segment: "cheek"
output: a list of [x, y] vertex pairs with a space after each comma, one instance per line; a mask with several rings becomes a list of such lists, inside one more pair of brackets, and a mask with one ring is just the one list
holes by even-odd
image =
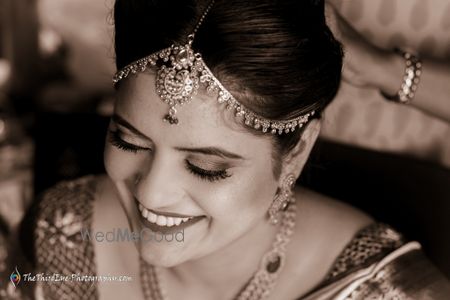
[[247, 210], [248, 214], [252, 214], [254, 217], [258, 217], [264, 216], [272, 200], [277, 187], [277, 182], [273, 178], [271, 172], [263, 176], [261, 171], [257, 173], [259, 174], [254, 174], [254, 176], [250, 177], [247, 184], [245, 184], [236, 196], [239, 202], [245, 203], [245, 207], [242, 208]]
[[[277, 183], [271, 172], [260, 170], [253, 170], [234, 179], [222, 187], [214, 190], [211, 194], [212, 201], [205, 201], [204, 207], [216, 221], [224, 221], [227, 226], [230, 224], [245, 224], [252, 223], [264, 216], [272, 200], [277, 188]], [[230, 223], [230, 218], [235, 221]]]

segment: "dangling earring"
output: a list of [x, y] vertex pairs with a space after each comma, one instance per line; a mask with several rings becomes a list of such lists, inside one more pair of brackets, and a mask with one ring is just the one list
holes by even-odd
[[288, 205], [292, 200], [293, 193], [292, 189], [296, 181], [296, 177], [290, 173], [284, 181], [282, 187], [278, 189], [273, 201], [268, 211], [270, 223], [274, 225], [278, 224], [279, 220], [279, 212], [286, 209]]

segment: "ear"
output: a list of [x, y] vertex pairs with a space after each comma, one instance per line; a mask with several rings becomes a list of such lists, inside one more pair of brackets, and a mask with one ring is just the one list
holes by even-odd
[[288, 174], [291, 174], [298, 178], [305, 164], [309, 157], [311, 151], [316, 141], [320, 131], [321, 123], [319, 119], [314, 119], [309, 122], [304, 130], [300, 139], [293, 149], [282, 158], [282, 164], [281, 175], [279, 181], [279, 186], [280, 186]]

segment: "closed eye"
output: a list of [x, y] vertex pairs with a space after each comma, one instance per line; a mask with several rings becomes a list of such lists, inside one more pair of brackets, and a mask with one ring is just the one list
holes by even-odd
[[112, 145], [121, 150], [130, 152], [135, 153], [139, 151], [145, 151], [152, 150], [151, 148], [139, 146], [128, 142], [124, 140], [121, 136], [121, 134], [120, 130], [116, 129], [117, 130], [109, 130], [109, 141]]
[[211, 182], [215, 182], [216, 181], [225, 179], [231, 176], [232, 175], [228, 174], [227, 170], [207, 170], [199, 167], [193, 164], [187, 160], [185, 160], [187, 170], [194, 175], [203, 180], [207, 180]]

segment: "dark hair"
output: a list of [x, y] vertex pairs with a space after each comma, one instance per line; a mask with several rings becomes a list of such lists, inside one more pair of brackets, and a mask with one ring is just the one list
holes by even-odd
[[[207, 65], [222, 83], [241, 103], [264, 117], [272, 119], [288, 119], [315, 110], [319, 115], [336, 94], [340, 82], [343, 52], [340, 43], [335, 40], [325, 21], [324, 12], [324, 1], [318, 0], [216, 0], [196, 34], [193, 45], [194, 50], [200, 52]], [[209, 1], [169, 0], [116, 0], [114, 14], [116, 63], [118, 70], [136, 60], [168, 46], [175, 42], [182, 43], [187, 42], [187, 37], [194, 29]], [[280, 154], [285, 154], [297, 144], [302, 131], [297, 129], [294, 133], [277, 135], [275, 145]], [[258, 134], [257, 130], [250, 129], [253, 133]]]

